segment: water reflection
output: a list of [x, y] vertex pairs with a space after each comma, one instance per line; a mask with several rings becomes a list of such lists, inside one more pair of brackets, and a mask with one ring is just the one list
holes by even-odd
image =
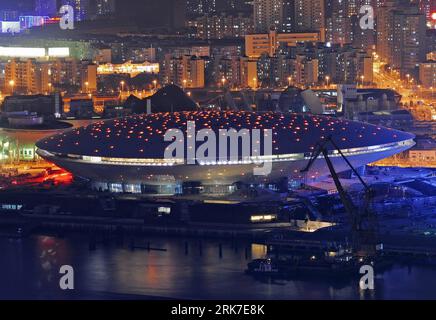
[[[17, 241], [0, 238], [0, 249], [5, 262], [0, 265], [0, 297], [61, 298], [111, 298], [115, 294], [131, 297], [158, 297], [195, 299], [367, 299], [436, 298], [436, 271], [431, 269], [422, 267], [413, 267], [411, 273], [407, 267], [398, 266], [376, 278], [376, 290], [372, 292], [361, 292], [358, 287], [358, 279], [340, 283], [336, 281], [313, 278], [282, 280], [255, 279], [242, 273], [250, 259], [261, 257], [263, 252], [261, 247], [242, 242], [201, 241], [194, 239], [176, 239], [160, 237], [134, 240], [144, 242], [149, 241], [154, 248], [164, 248], [168, 251], [148, 251], [144, 249], [130, 250], [128, 245], [121, 246], [114, 243], [104, 245], [99, 243], [95, 251], [89, 251], [88, 238], [83, 236], [73, 236], [63, 239], [41, 236]], [[59, 289], [59, 267], [64, 264], [72, 265], [75, 269], [76, 289], [72, 292], [64, 292]], [[185, 242], [190, 247], [186, 254]], [[220, 243], [223, 248], [220, 256]]]

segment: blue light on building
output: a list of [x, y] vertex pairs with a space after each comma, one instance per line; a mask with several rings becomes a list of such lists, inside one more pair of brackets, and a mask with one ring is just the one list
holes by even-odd
[[69, 5], [73, 7], [74, 8], [75, 18], [76, 21], [82, 21], [86, 20], [88, 14], [89, 4], [89, 0], [62, 0], [61, 3], [63, 5]]
[[35, 0], [35, 12], [37, 16], [47, 16], [51, 17], [55, 15], [58, 11], [57, 4], [57, 0]]

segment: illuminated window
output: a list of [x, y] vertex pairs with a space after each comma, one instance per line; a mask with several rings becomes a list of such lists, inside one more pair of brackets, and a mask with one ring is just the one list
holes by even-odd
[[277, 215], [269, 214], [271, 215], [252, 215], [250, 219], [252, 223], [269, 222], [273, 221], [277, 219]]
[[168, 214], [172, 213], [171, 212], [171, 207], [159, 207], [158, 210], [159, 213]]
[[110, 184], [109, 185], [109, 191], [115, 193], [121, 193], [123, 192], [123, 188], [122, 184], [118, 183], [112, 183]]
[[83, 160], [85, 161], [94, 162], [101, 162], [102, 160], [102, 158], [101, 157], [97, 157], [83, 156]]
[[24, 205], [8, 204], [2, 204], [1, 206], [2, 210], [20, 210], [23, 206]]
[[141, 185], [139, 184], [126, 184], [124, 187], [125, 192], [130, 193], [141, 193]]

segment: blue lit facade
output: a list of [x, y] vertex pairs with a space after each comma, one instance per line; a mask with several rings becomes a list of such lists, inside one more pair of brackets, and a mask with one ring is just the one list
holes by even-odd
[[88, 17], [89, 5], [89, 0], [62, 0], [61, 3], [63, 5], [69, 5], [73, 7], [74, 8], [75, 18], [76, 21], [84, 21]]

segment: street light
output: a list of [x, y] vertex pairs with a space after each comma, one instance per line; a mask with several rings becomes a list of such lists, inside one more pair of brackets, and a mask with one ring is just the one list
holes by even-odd
[[360, 76], [362, 84], [362, 89], [364, 86], [364, 75], [362, 75]]
[[326, 81], [326, 87], [329, 88], [329, 82], [330, 78], [328, 75], [325, 77]]
[[156, 92], [157, 88], [157, 80], [153, 80], [154, 89]]
[[187, 81], [185, 78], [183, 81], [183, 87], [185, 90], [187, 82]]
[[14, 88], [15, 82], [14, 80], [11, 80], [10, 79], [9, 84], [11, 88], [11, 93], [13, 96], [14, 92]]
[[257, 79], [255, 76], [253, 79], [254, 85], [255, 90], [257, 87]]
[[86, 93], [89, 93], [89, 83], [87, 80], [85, 83], [86, 89]]
[[224, 88], [226, 81], [225, 77], [223, 76], [221, 80], [222, 84], [223, 89]]
[[288, 86], [291, 86], [292, 82], [292, 76], [289, 76], [288, 79]]
[[124, 90], [125, 81], [121, 81], [120, 83], [121, 87], [121, 92], [125, 91]]

